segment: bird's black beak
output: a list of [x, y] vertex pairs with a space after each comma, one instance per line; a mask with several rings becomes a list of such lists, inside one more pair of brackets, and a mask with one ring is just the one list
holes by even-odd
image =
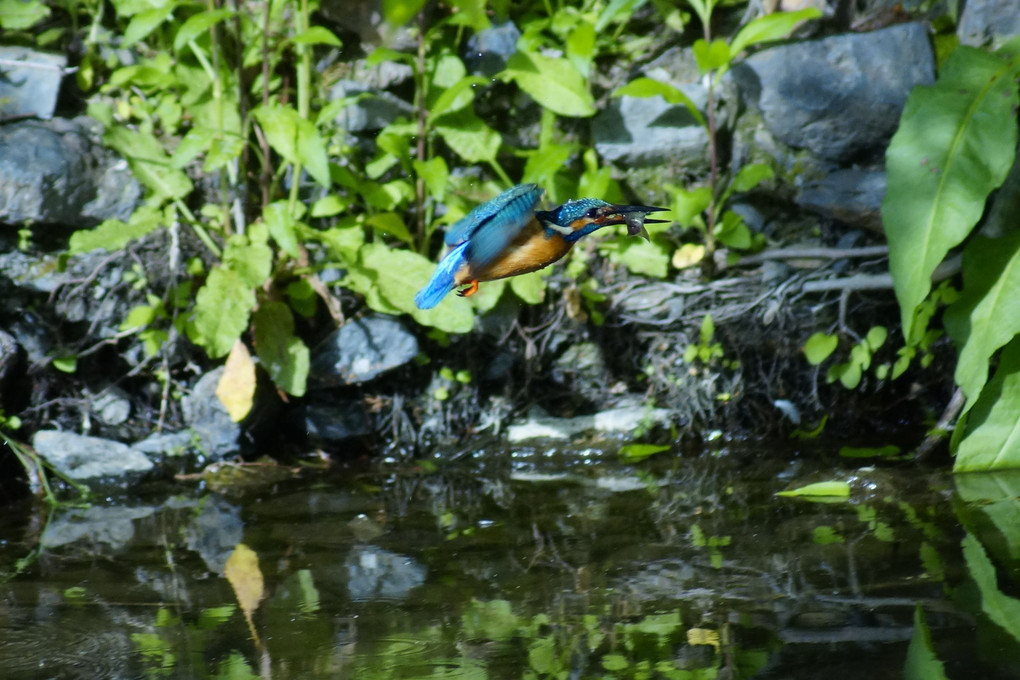
[[669, 220], [654, 219], [645, 217], [650, 213], [659, 212], [669, 210], [666, 208], [638, 205], [617, 205], [612, 207], [613, 213], [619, 217], [621, 223], [626, 224], [628, 235], [633, 236], [640, 236], [646, 240], [650, 240], [650, 237], [645, 227], [645, 223], [665, 223]]

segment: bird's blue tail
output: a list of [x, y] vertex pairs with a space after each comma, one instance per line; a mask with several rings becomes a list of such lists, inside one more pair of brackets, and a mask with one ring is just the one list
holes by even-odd
[[415, 302], [418, 308], [424, 310], [433, 308], [456, 286], [455, 277], [457, 271], [465, 262], [464, 254], [469, 242], [464, 242], [449, 252], [438, 264], [431, 278], [425, 287], [420, 290], [415, 297]]

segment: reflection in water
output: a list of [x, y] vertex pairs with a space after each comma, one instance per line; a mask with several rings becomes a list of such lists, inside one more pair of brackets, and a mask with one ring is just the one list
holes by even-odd
[[[417, 678], [421, 677], [800, 678], [899, 678], [909, 653], [915, 677], [927, 677], [943, 661], [949, 677], [1016, 678], [1020, 603], [1009, 596], [1020, 570], [1020, 476], [958, 476], [912, 469], [809, 470], [803, 460], [791, 465], [731, 455], [690, 460], [660, 456], [630, 466], [585, 453], [487, 454], [432, 475], [395, 470], [226, 498], [205, 492], [158, 501], [103, 503], [41, 517], [29, 506], [0, 516], [0, 678]], [[256, 636], [252, 635], [223, 567], [241, 542], [254, 551], [266, 595], [246, 604]], [[778, 498], [775, 492], [829, 478], [850, 482], [850, 498]]]

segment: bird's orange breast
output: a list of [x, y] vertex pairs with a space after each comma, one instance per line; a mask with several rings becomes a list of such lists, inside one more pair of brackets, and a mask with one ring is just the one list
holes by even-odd
[[537, 220], [532, 220], [500, 255], [486, 265], [479, 267], [463, 266], [456, 274], [455, 279], [458, 285], [475, 281], [490, 281], [532, 272], [548, 266], [563, 257], [573, 245], [556, 234], [550, 236]]

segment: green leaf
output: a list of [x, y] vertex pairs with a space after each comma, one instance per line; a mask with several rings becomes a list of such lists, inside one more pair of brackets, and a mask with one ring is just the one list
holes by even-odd
[[732, 181], [727, 191], [727, 195], [733, 192], [746, 192], [751, 190], [763, 181], [774, 177], [774, 172], [771, 166], [763, 163], [754, 163], [742, 166]]
[[294, 108], [276, 105], [260, 106], [253, 112], [273, 149], [292, 164], [301, 164], [316, 181], [324, 187], [328, 187], [331, 182], [325, 143], [312, 123], [302, 118]]
[[956, 303], [950, 306], [945, 313], [945, 327], [959, 348], [959, 355], [954, 378], [968, 399], [964, 413], [973, 406], [987, 380], [992, 355], [1020, 332], [1020, 232], [1015, 231], [1006, 236], [994, 239], [975, 237], [965, 248], [963, 258], [963, 290]]
[[624, 266], [632, 273], [660, 279], [665, 278], [668, 272], [669, 254], [663, 247], [656, 243], [629, 237], [619, 237], [611, 241], [604, 242], [600, 247], [602, 251], [608, 253], [610, 260]]
[[818, 365], [827, 359], [835, 350], [838, 345], [838, 336], [820, 332], [816, 332], [809, 337], [804, 346], [805, 357], [810, 365]]
[[831, 497], [848, 498], [850, 495], [850, 487], [848, 483], [843, 481], [827, 481], [810, 484], [790, 490], [779, 492], [775, 495], [787, 497]]
[[132, 17], [125, 30], [121, 47], [126, 48], [145, 38], [157, 27], [165, 21], [175, 7], [175, 3], [168, 3], [160, 7], [158, 7], [141, 12]]
[[290, 42], [294, 44], [318, 44], [327, 45], [335, 47], [342, 47], [342, 42], [333, 32], [326, 28], [321, 26], [312, 26], [302, 33], [291, 38]]
[[635, 443], [622, 446], [619, 452], [621, 457], [630, 462], [637, 462], [656, 454], [671, 450], [671, 447], [667, 445], [662, 445]]
[[145, 327], [152, 323], [155, 319], [157, 314], [157, 309], [149, 305], [139, 305], [131, 309], [117, 329], [122, 332], [127, 331], [134, 331]]
[[170, 160], [170, 167], [181, 170], [200, 154], [208, 151], [216, 134], [214, 129], [203, 127], [193, 127], [182, 139], [174, 150]]
[[466, 76], [441, 93], [429, 110], [429, 123], [437, 117], [446, 113], [462, 109], [470, 104], [474, 98], [474, 88], [487, 82], [484, 78], [477, 76]]
[[394, 237], [409, 245], [413, 245], [413, 238], [404, 222], [403, 218], [398, 214], [394, 212], [386, 212], [372, 215], [365, 220], [366, 224], [370, 226], [382, 235]]
[[897, 457], [901, 454], [901, 450], [898, 446], [892, 445], [888, 445], [879, 448], [865, 447], [854, 447], [844, 446], [839, 449], [839, 456], [847, 458], [861, 458], [876, 457], [890, 459]]
[[261, 287], [271, 275], [273, 254], [272, 250], [264, 241], [259, 242], [254, 239], [249, 240], [248, 236], [238, 234], [231, 237], [228, 241], [222, 257], [224, 266], [237, 273], [243, 284], [251, 288]]
[[426, 0], [383, 0], [382, 5], [384, 18], [389, 23], [395, 26], [400, 26], [406, 23], [422, 9]]
[[527, 274], [510, 278], [509, 283], [512, 290], [521, 300], [528, 304], [539, 304], [545, 299], [546, 283], [541, 271], [536, 271]]
[[1014, 160], [1016, 141], [1017, 74], [1020, 70], [1020, 57], [1009, 62], [980, 50], [961, 46], [947, 60], [936, 85], [916, 87], [908, 98], [899, 127], [886, 153], [887, 189], [881, 210], [889, 245], [890, 271], [901, 310], [904, 337], [912, 337], [914, 311], [931, 290], [931, 274], [950, 249], [960, 243], [969, 233], [982, 214], [988, 194], [1001, 184]]
[[605, 654], [602, 658], [601, 662], [603, 667], [606, 671], [613, 672], [623, 671], [628, 668], [630, 664], [626, 657], [620, 654]]
[[949, 680], [945, 674], [943, 664], [935, 656], [930, 633], [921, 605], [917, 604], [915, 610], [913, 636], [907, 652], [907, 657], [904, 672], [904, 680]]
[[809, 8], [791, 12], [781, 12], [764, 15], [750, 22], [739, 31], [731, 43], [729, 49], [729, 55], [731, 60], [736, 58], [740, 53], [748, 47], [785, 38], [802, 22], [823, 16], [821, 11], [815, 8]]
[[263, 220], [270, 234], [281, 250], [291, 257], [297, 259], [300, 255], [300, 246], [296, 231], [296, 221], [289, 211], [289, 201], [281, 200], [269, 204], [263, 211]]
[[54, 368], [64, 373], [72, 374], [76, 372], [77, 366], [77, 356], [71, 355], [73, 356], [66, 356], [54, 357], [52, 360], [52, 364]]
[[294, 336], [294, 323], [291, 311], [287, 305], [281, 302], [270, 301], [262, 303], [254, 315], [255, 339], [256, 354], [276, 385], [291, 395], [299, 397], [304, 395], [309, 371], [309, 349], [300, 338]]
[[1020, 601], [1006, 595], [998, 588], [998, 579], [995, 568], [981, 544], [972, 534], [968, 533], [962, 541], [963, 552], [969, 572], [977, 586], [981, 596], [982, 609], [989, 619], [1016, 639], [1020, 641]]
[[360, 253], [360, 272], [351, 272], [367, 277], [367, 282], [352, 281], [366, 297], [366, 302], [377, 311], [393, 313], [409, 313], [420, 324], [437, 328], [450, 333], [467, 333], [474, 327], [474, 317], [470, 302], [466, 299], [451, 294], [436, 308], [429, 310], [419, 310], [414, 303], [414, 295], [426, 284], [436, 266], [422, 255], [406, 250], [391, 250], [378, 242], [364, 245]]
[[153, 192], [154, 196], [160, 199], [170, 198], [183, 199], [192, 191], [194, 185], [184, 172], [172, 168], [169, 157], [158, 140], [152, 134], [128, 129], [123, 126], [115, 126], [107, 129], [103, 138], [104, 142], [126, 158], [136, 178]]
[[182, 24], [174, 39], [174, 50], [179, 52], [185, 45], [207, 31], [221, 21], [234, 16], [234, 11], [225, 9], [203, 11], [191, 16]]
[[218, 266], [212, 269], [205, 284], [198, 293], [195, 301], [194, 316], [187, 328], [189, 337], [197, 344], [203, 347], [211, 358], [218, 358], [227, 355], [236, 341], [248, 326], [249, 315], [256, 302], [255, 294], [252, 288], [243, 282], [237, 272]]
[[837, 532], [833, 527], [826, 525], [814, 527], [813, 536], [813, 543], [817, 545], [841, 544], [845, 543], [844, 537]]
[[869, 350], [873, 352], [877, 350], [884, 345], [888, 337], [888, 330], [883, 326], [875, 326], [868, 330], [865, 340]]
[[0, 0], [0, 28], [13, 31], [25, 30], [30, 28], [40, 21], [50, 16], [51, 10], [43, 3], [36, 0]]
[[671, 187], [670, 192], [673, 197], [672, 212], [675, 220], [683, 227], [699, 226], [702, 230], [705, 226], [701, 223], [701, 215], [709, 206], [712, 196], [711, 189], [705, 185], [689, 190], [678, 187]]
[[471, 111], [466, 109], [461, 111], [441, 116], [436, 122], [436, 130], [453, 151], [469, 163], [494, 162], [501, 143], [501, 135], [489, 127]]
[[699, 72], [703, 75], [729, 66], [730, 58], [730, 49], [727, 43], [721, 39], [716, 39], [710, 43], [702, 39], [697, 39], [693, 46], [693, 52], [698, 66]]
[[727, 210], [723, 215], [722, 220], [715, 225], [715, 235], [718, 241], [729, 248], [744, 250], [751, 248], [753, 240], [750, 230], [739, 214], [732, 210]]
[[132, 214], [128, 223], [113, 219], [106, 220], [91, 230], [80, 230], [73, 233], [70, 238], [68, 249], [68, 254], [79, 254], [101, 248], [109, 252], [117, 251], [133, 240], [144, 236], [158, 228], [161, 224], [161, 215], [159, 211], [144, 205]]
[[675, 86], [645, 77], [641, 77], [634, 80], [614, 92], [612, 97], [627, 96], [646, 98], [656, 96], [662, 97], [667, 103], [683, 105], [702, 127], [706, 126], [706, 121], [694, 102], [681, 90]]
[[437, 201], [444, 201], [449, 175], [447, 164], [441, 156], [437, 156], [425, 161], [413, 160], [413, 166], [416, 174], [424, 181], [430, 195]]
[[996, 372], [978, 398], [968, 418], [966, 432], [957, 450], [953, 471], [964, 472], [1020, 468], [1020, 337], [1016, 337], [1003, 350]]
[[589, 117], [595, 114], [594, 100], [587, 88], [584, 78], [568, 60], [518, 50], [510, 59], [501, 77], [506, 80], [512, 80], [538, 103], [542, 106], [562, 116], [575, 117]]
[[459, 15], [467, 17], [467, 25], [477, 32], [487, 29], [491, 26], [486, 10], [486, 0], [449, 0], [449, 5], [457, 9]]

